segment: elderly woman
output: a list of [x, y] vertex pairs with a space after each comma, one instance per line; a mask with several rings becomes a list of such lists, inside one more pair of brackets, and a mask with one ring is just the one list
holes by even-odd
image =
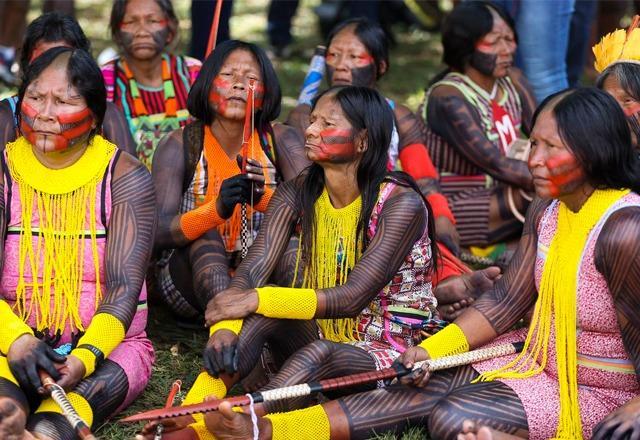
[[640, 16], [636, 16], [632, 25], [628, 30], [619, 29], [605, 36], [601, 40], [593, 49], [595, 56], [595, 68], [600, 74], [596, 81], [596, 86], [612, 95], [622, 108], [632, 131], [633, 142], [637, 146], [640, 139], [640, 64], [640, 54], [637, 50], [638, 41], [640, 41], [640, 30], [637, 26], [640, 22]]
[[443, 59], [448, 69], [434, 80], [426, 95], [423, 114], [427, 128], [426, 142], [433, 160], [441, 174], [440, 187], [448, 198], [457, 223], [462, 245], [486, 246], [516, 238], [523, 226], [517, 219], [526, 208], [529, 196], [525, 193], [533, 188], [532, 177], [526, 165], [526, 156], [520, 147], [527, 144], [521, 140], [521, 130], [526, 133], [530, 130], [535, 101], [526, 80], [512, 64], [518, 42], [512, 21], [497, 7], [487, 2], [471, 1], [460, 3], [447, 18], [442, 32]]
[[[559, 93], [546, 99], [533, 117], [532, 150], [527, 163], [534, 179], [537, 198], [529, 209], [520, 245], [505, 275], [456, 321], [416, 347], [408, 348], [399, 359], [408, 367], [419, 361], [463, 352], [490, 343], [525, 341], [522, 353], [431, 374], [411, 377], [419, 387], [397, 386], [351, 396], [291, 412], [272, 414], [257, 420], [261, 438], [283, 438], [296, 431], [296, 438], [323, 439], [369, 438], [373, 433], [401, 429], [411, 424], [426, 425], [432, 439], [474, 438], [480, 429], [484, 438], [590, 438], [626, 438], [640, 434], [634, 422], [640, 403], [640, 349], [640, 320], [636, 309], [640, 298], [637, 273], [640, 269], [640, 161], [632, 147], [629, 129], [619, 105], [607, 94], [594, 88]], [[204, 423], [217, 438], [241, 438], [252, 429], [250, 416], [232, 412], [226, 403], [219, 414], [209, 413]], [[325, 367], [333, 358], [304, 357], [302, 351], [290, 359], [274, 382], [287, 383], [298, 381], [301, 364], [315, 375], [302, 381], [330, 377]], [[533, 308], [535, 312], [528, 328], [512, 330], [513, 326]], [[268, 307], [267, 297], [258, 289], [257, 310]]]
[[146, 294], [143, 283], [155, 231], [156, 217], [154, 191], [148, 171], [136, 160], [96, 133], [104, 118], [106, 102], [100, 70], [88, 53], [77, 49], [56, 47], [39, 56], [28, 68], [19, 93], [18, 108], [22, 137], [7, 145], [2, 160], [1, 249], [3, 265], [0, 283], [0, 318], [3, 323], [0, 339], [0, 438], [76, 439], [76, 435], [56, 404], [44, 395], [37, 371], [44, 370], [68, 391], [69, 399], [87, 424], [97, 426], [131, 402], [145, 387], [151, 372], [153, 349], [145, 334], [146, 318]]
[[[80, 49], [90, 52], [90, 43], [78, 23], [73, 17], [56, 12], [52, 12], [41, 15], [30, 23], [26, 30], [21, 52], [20, 63], [20, 71], [25, 72], [32, 61], [48, 49], [60, 46]], [[102, 135], [115, 144], [118, 148], [135, 155], [135, 147], [125, 119], [121, 111], [112, 103], [108, 103], [102, 125]], [[18, 95], [6, 98], [0, 101], [0, 149], [4, 148], [7, 143], [15, 140], [20, 134], [17, 115], [17, 107]]]
[[[436, 303], [431, 287], [435, 250], [433, 219], [417, 186], [408, 175], [400, 173], [388, 174], [386, 170], [388, 144], [391, 136], [393, 115], [386, 101], [374, 89], [348, 86], [331, 88], [320, 97], [311, 114], [311, 124], [306, 132], [306, 151], [313, 164], [301, 177], [281, 185], [273, 196], [257, 239], [227, 290], [216, 295], [208, 305], [206, 316], [212, 335], [205, 353], [205, 367], [215, 378], [204, 372], [197, 379], [185, 402], [194, 402], [209, 394], [223, 395], [239, 377], [244, 377], [257, 362], [264, 342], [268, 341], [279, 364], [299, 348], [313, 342], [305, 351], [306, 356], [319, 361], [328, 374], [338, 374], [346, 368], [362, 371], [388, 366], [398, 354], [419, 341], [421, 329], [439, 325]], [[303, 287], [264, 287], [285, 251], [292, 235], [298, 233], [302, 238], [296, 261]], [[314, 374], [303, 362], [295, 367], [300, 375]], [[189, 428], [197, 432], [206, 431], [200, 420]]]
[[110, 21], [111, 32], [114, 40], [122, 51], [123, 55], [101, 66], [107, 91], [107, 100], [114, 103], [123, 111], [137, 147], [138, 158], [150, 169], [152, 164], [153, 155], [160, 140], [166, 133], [184, 126], [189, 121], [189, 113], [186, 108], [188, 93], [197, 76], [201, 66], [200, 61], [189, 57], [172, 55], [169, 50], [177, 35], [179, 23], [170, 0], [115, 0], [113, 4]]

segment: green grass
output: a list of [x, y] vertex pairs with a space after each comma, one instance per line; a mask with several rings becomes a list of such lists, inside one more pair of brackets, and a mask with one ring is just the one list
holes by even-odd
[[[150, 309], [148, 333], [155, 346], [156, 358], [152, 378], [143, 394], [123, 414], [131, 414], [163, 405], [171, 383], [176, 379], [182, 379], [184, 389], [188, 390], [201, 368], [201, 354], [207, 337], [206, 332], [188, 331], [178, 328], [172, 318], [163, 308], [155, 306]], [[388, 73], [380, 82], [380, 89], [386, 96], [415, 109], [422, 98], [425, 85], [438, 69], [441, 57], [439, 37], [417, 30], [395, 29], [397, 44], [391, 51], [391, 67]], [[274, 62], [283, 91], [283, 111], [279, 119], [284, 119], [295, 103], [314, 47], [322, 42], [312, 8], [320, 0], [302, 0], [293, 24], [294, 44], [294, 56], [288, 60]], [[232, 37], [251, 41], [266, 47], [266, 13], [268, 0], [243, 0], [235, 2], [231, 26]], [[110, 2], [99, 0], [76, 0], [77, 18], [91, 40], [95, 56], [108, 46], [113, 46], [107, 28]], [[180, 37], [176, 49], [176, 53], [183, 53], [188, 45], [190, 31], [189, 0], [173, 0], [180, 22]], [[141, 425], [124, 425], [110, 421], [96, 431], [100, 438], [118, 440], [131, 438]], [[412, 428], [399, 437], [405, 440], [418, 440], [427, 437], [422, 429]], [[33, 0], [29, 20], [39, 15], [42, 0]], [[375, 438], [382, 440], [395, 440], [396, 436], [381, 434]], [[0, 97], [14, 93], [0, 85]]]

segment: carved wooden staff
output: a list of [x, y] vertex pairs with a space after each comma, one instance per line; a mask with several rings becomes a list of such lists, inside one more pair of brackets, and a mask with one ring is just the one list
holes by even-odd
[[[258, 392], [250, 393], [254, 403], [283, 400], [298, 397], [308, 396], [314, 393], [323, 392], [384, 380], [388, 380], [405, 376], [417, 369], [421, 368], [431, 372], [468, 364], [520, 352], [524, 344], [520, 342], [499, 345], [492, 347], [475, 350], [469, 352], [416, 363], [413, 369], [409, 369], [400, 364], [381, 370], [355, 374], [346, 376]], [[232, 406], [249, 406], [251, 402], [249, 395], [243, 395], [228, 398], [167, 409], [157, 409], [137, 414], [120, 420], [122, 422], [133, 422], [157, 420], [215, 411], [223, 401], [229, 402]]]
[[[172, 383], [167, 399], [165, 403], [165, 408], [169, 408], [173, 407], [177, 393], [180, 391], [182, 383], [181, 380], [177, 380]], [[154, 440], [162, 440], [162, 435], [164, 431], [164, 427], [161, 422], [156, 427], [155, 437], [154, 435]]]
[[[253, 122], [254, 102], [254, 96], [255, 80], [250, 80], [247, 92], [247, 99], [245, 107], [245, 117], [243, 133], [242, 154], [242, 166], [241, 173], [246, 175], [246, 168], [247, 162], [250, 152], [249, 144], [253, 142], [253, 132], [254, 126]], [[244, 259], [248, 253], [249, 241], [249, 232], [247, 202], [243, 202], [241, 206], [241, 258]], [[253, 182], [251, 185], [251, 196], [253, 199]], [[251, 200], [251, 205], [253, 205], [253, 200]], [[251, 226], [253, 230], [253, 222]], [[254, 232], [251, 229], [251, 234]]]
[[54, 381], [51, 376], [40, 369], [39, 374], [42, 383], [45, 389], [50, 392], [52, 398], [59, 406], [62, 410], [63, 414], [78, 435], [81, 440], [96, 440], [89, 427], [78, 414], [70, 402], [63, 388]]
[[206, 51], [205, 58], [207, 58], [211, 52], [215, 49], [216, 45], [221, 11], [222, 4], [222, 0], [217, 0], [210, 32]]

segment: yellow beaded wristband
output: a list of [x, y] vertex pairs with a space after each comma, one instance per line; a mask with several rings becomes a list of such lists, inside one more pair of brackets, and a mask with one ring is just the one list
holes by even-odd
[[276, 287], [264, 287], [256, 289], [259, 303], [256, 313], [260, 314], [266, 317], [282, 319], [292, 319], [309, 320], [314, 318], [317, 307], [317, 297], [315, 290], [311, 289]]
[[224, 330], [228, 330], [239, 336], [243, 323], [243, 319], [235, 319], [231, 320], [224, 320], [217, 323], [211, 326], [209, 330], [209, 336], [212, 336], [216, 331], [224, 329]]
[[93, 318], [85, 333], [79, 340], [77, 346], [70, 354], [75, 356], [82, 361], [85, 367], [85, 371], [84, 378], [95, 372], [96, 364], [107, 358], [112, 351], [124, 340], [125, 334], [125, 329], [123, 323], [114, 316], [108, 313], [97, 313]]
[[446, 356], [463, 353], [469, 351], [469, 345], [465, 335], [458, 325], [452, 323], [434, 335], [421, 342], [419, 346], [427, 351], [431, 359], [434, 359]]
[[302, 439], [329, 440], [331, 432], [331, 425], [325, 410], [321, 405], [316, 405], [311, 407], [292, 411], [285, 413], [274, 413], [266, 415], [265, 418], [271, 420], [272, 430], [272, 439], [277, 440]]
[[7, 355], [12, 343], [21, 336], [25, 334], [29, 334], [34, 335], [33, 331], [21, 318], [17, 316], [6, 301], [0, 299], [0, 322], [3, 322], [0, 326], [0, 351], [5, 355]]

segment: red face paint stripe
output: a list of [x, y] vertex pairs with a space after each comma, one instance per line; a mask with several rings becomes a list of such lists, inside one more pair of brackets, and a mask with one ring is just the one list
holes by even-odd
[[91, 116], [91, 112], [88, 107], [80, 111], [72, 113], [68, 113], [59, 115], [57, 119], [62, 124], [72, 124], [77, 123], [82, 121], [88, 117]]

